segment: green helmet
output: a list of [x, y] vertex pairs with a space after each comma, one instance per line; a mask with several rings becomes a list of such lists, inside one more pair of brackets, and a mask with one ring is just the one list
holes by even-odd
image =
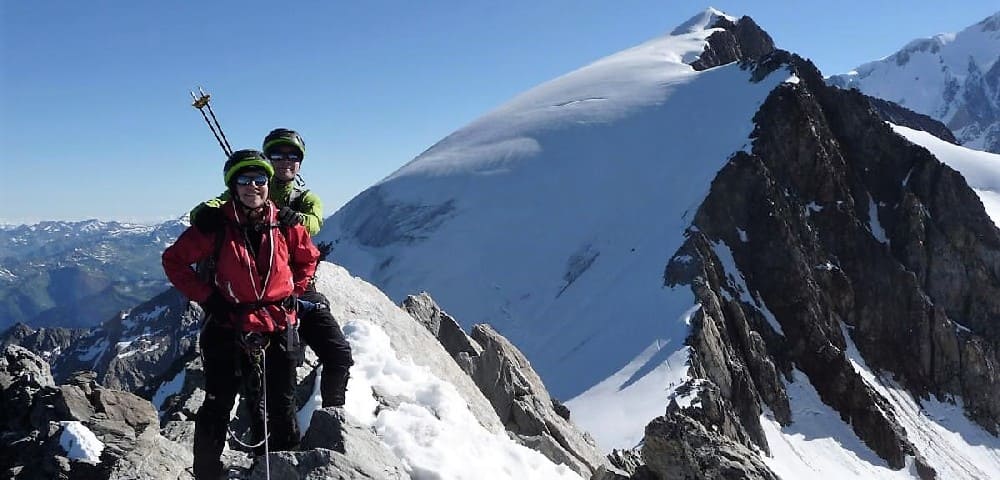
[[266, 156], [271, 148], [281, 145], [290, 145], [298, 149], [300, 153], [300, 158], [304, 159], [305, 153], [305, 143], [301, 136], [296, 132], [292, 130], [283, 128], [278, 128], [273, 130], [263, 139], [262, 150]]
[[272, 165], [266, 159], [260, 151], [249, 149], [244, 149], [232, 153], [225, 163], [223, 171], [225, 185], [231, 188], [231, 182], [241, 170], [254, 169], [264, 170], [269, 179], [274, 176], [274, 170]]

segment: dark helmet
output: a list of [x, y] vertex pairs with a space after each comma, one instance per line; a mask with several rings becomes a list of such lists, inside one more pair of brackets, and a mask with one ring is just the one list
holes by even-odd
[[298, 149], [300, 153], [300, 158], [304, 159], [305, 153], [305, 142], [298, 133], [292, 130], [283, 128], [277, 128], [268, 133], [264, 139], [262, 145], [262, 150], [266, 156], [273, 147], [280, 145], [290, 145]]
[[250, 169], [264, 170], [269, 179], [274, 176], [274, 170], [272, 165], [266, 159], [260, 151], [249, 149], [244, 149], [232, 153], [226, 161], [223, 169], [224, 175], [224, 181], [227, 187], [230, 187], [231, 180], [236, 177], [240, 171]]

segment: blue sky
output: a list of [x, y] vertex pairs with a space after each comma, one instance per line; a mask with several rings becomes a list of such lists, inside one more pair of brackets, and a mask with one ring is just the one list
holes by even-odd
[[199, 84], [213, 94], [213, 105], [234, 148], [257, 147], [268, 130], [281, 126], [300, 130], [309, 149], [302, 171], [309, 185], [323, 197], [328, 215], [359, 192], [394, 171], [440, 139], [521, 92], [602, 57], [665, 33], [711, 4], [732, 15], [751, 15], [782, 47], [812, 59], [827, 74], [844, 72], [859, 64], [891, 54], [913, 38], [961, 30], [1000, 9], [995, 0], [954, 0], [947, 2], [862, 1], [816, 2], [738, 1], [497, 1], [207, 2], [60, 1], [0, 3], [0, 119], [4, 180], [0, 195], [0, 223], [94, 218], [151, 221], [180, 216], [197, 202], [220, 191], [223, 156], [186, 92]]

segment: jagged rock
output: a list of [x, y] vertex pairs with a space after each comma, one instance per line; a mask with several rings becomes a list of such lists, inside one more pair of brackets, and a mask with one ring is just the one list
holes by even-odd
[[585, 477], [589, 477], [605, 463], [590, 436], [577, 430], [568, 420], [569, 410], [564, 406], [557, 412], [556, 406], [560, 404], [551, 399], [543, 383], [521, 352], [501, 335], [487, 325], [475, 325], [470, 336], [465, 334], [456, 320], [442, 310], [427, 293], [414, 296], [407, 296], [402, 307], [437, 337], [452, 356], [473, 379], [492, 405], [512, 437], [528, 447], [539, 451], [554, 462], [565, 464]]
[[25, 429], [28, 425], [24, 413], [29, 411], [36, 393], [45, 388], [54, 388], [54, 382], [47, 365], [42, 359], [25, 348], [15, 345], [9, 345], [4, 348], [3, 355], [0, 359], [0, 424], [8, 431]]
[[707, 46], [697, 60], [691, 63], [692, 68], [699, 71], [717, 66], [739, 61], [753, 61], [774, 51], [775, 47], [772, 38], [763, 30], [749, 16], [744, 16], [735, 23], [721, 16], [712, 27], [724, 29], [709, 36]]
[[193, 448], [194, 425], [194, 421], [172, 420], [164, 423], [160, 430], [161, 435], [168, 439], [188, 448]]
[[659, 478], [644, 464], [639, 450], [628, 450], [614, 449], [607, 457], [609, 465], [603, 466], [597, 470], [591, 480], [659, 480]]
[[[270, 456], [271, 478], [331, 478], [354, 479], [404, 479], [409, 477], [402, 463], [375, 435], [371, 429], [352, 423], [341, 408], [332, 407], [314, 411], [309, 429], [302, 440], [302, 452], [275, 452]], [[251, 479], [262, 479], [265, 473], [263, 462], [258, 462], [252, 472]]]
[[592, 438], [578, 430], [561, 416], [555, 413], [552, 402], [544, 385], [527, 360], [516, 347], [488, 325], [481, 324], [473, 327], [470, 337], [482, 347], [482, 352], [478, 359], [476, 371], [473, 377], [494, 406], [510, 432], [528, 446], [532, 446], [557, 463], [564, 463], [586, 477], [604, 463]]
[[648, 469], [661, 479], [711, 479], [744, 480], [775, 480], [779, 479], [760, 459], [755, 452], [721, 434], [713, 432], [697, 421], [676, 411], [653, 420], [646, 428], [642, 449], [642, 457]]
[[[332, 450], [320, 448], [303, 452], [275, 452], [270, 455], [270, 478], [314, 480], [326, 479], [359, 480], [369, 479], [380, 480], [401, 480], [410, 478], [399, 463], [382, 464], [356, 463], [354, 459]], [[253, 480], [261, 480], [268, 478], [263, 462], [258, 462], [254, 467], [249, 478]]]
[[470, 359], [477, 357], [481, 354], [482, 348], [469, 338], [456, 320], [441, 309], [425, 291], [415, 296], [408, 296], [402, 303], [401, 307], [431, 332], [459, 364], [463, 371], [471, 375], [473, 367]]
[[62, 327], [33, 329], [27, 325], [19, 322], [0, 335], [0, 349], [9, 345], [19, 345], [39, 355], [51, 365], [57, 361], [61, 354], [77, 340], [87, 334], [87, 329], [67, 328]]
[[[113, 460], [109, 469], [108, 480], [137, 480], [144, 479], [153, 480], [172, 479], [176, 478], [181, 479], [191, 478], [187, 469], [192, 463], [192, 454], [190, 448], [180, 445], [160, 435], [156, 429], [146, 429], [130, 442], [127, 449], [123, 450], [121, 457]], [[102, 462], [106, 461], [102, 456]]]
[[874, 97], [866, 96], [880, 118], [893, 124], [905, 126], [930, 133], [936, 137], [953, 144], [959, 144], [952, 131], [938, 121], [928, 116], [915, 112], [895, 103]]
[[[4, 392], [5, 401], [9, 392], [20, 401], [28, 399], [28, 408], [17, 411], [11, 423], [19, 429], [5, 430], [3, 453], [0, 457], [0, 470], [13, 478], [25, 479], [40, 478], [88, 478], [139, 479], [186, 478], [184, 470], [191, 462], [190, 451], [159, 435], [157, 414], [149, 402], [130, 393], [107, 389], [97, 384], [95, 372], [80, 372], [70, 377], [70, 383], [54, 387], [46, 364], [37, 356], [18, 346], [7, 346], [4, 357], [7, 362], [0, 372], [20, 372], [21, 384], [12, 381]], [[99, 463], [67, 459], [59, 440], [67, 421], [78, 421], [104, 444]], [[34, 383], [23, 381], [28, 376], [42, 380]], [[13, 357], [17, 362], [8, 362]]]

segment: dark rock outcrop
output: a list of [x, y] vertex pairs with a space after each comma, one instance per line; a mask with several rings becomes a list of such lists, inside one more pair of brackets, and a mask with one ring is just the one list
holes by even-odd
[[[410, 478], [400, 460], [379, 440], [371, 429], [352, 423], [340, 408], [331, 407], [314, 412], [310, 426], [303, 439], [301, 452], [280, 452], [270, 455], [271, 478], [328, 478], [351, 479], [405, 479]], [[252, 480], [267, 478], [262, 462], [258, 462], [251, 476]]]
[[23, 323], [17, 323], [2, 334], [0, 334], [0, 349], [9, 345], [19, 345], [39, 355], [51, 365], [58, 361], [59, 357], [76, 341], [87, 334], [88, 329], [65, 328], [59, 327], [34, 329]]
[[723, 17], [719, 18], [711, 28], [720, 28], [724, 30], [713, 33], [708, 39], [708, 44], [697, 60], [691, 63], [692, 68], [699, 71], [718, 66], [736, 62], [754, 61], [769, 54], [775, 50], [774, 42], [768, 34], [763, 30], [748, 16], [744, 16], [735, 23]]
[[704, 425], [683, 414], [669, 413], [663, 417], [655, 419], [647, 425], [642, 450], [642, 455], [647, 468], [659, 479], [698, 479], [743, 480], [778, 480], [777, 476], [764, 465], [756, 452], [720, 434], [707, 429]]
[[[185, 469], [191, 464], [190, 451], [160, 435], [156, 411], [149, 402], [130, 393], [103, 388], [95, 382], [96, 374], [92, 372], [80, 372], [70, 377], [68, 383], [56, 386], [52, 381], [47, 365], [42, 359], [19, 346], [7, 346], [0, 361], [0, 403], [4, 408], [4, 429], [0, 459], [0, 470], [5, 478], [20, 479], [80, 478], [85, 479], [143, 479], [190, 478]], [[64, 448], [71, 427], [92, 436], [102, 445], [98, 460], [72, 457]]]
[[892, 102], [870, 96], [866, 96], [880, 118], [893, 124], [900, 125], [930, 133], [936, 137], [953, 144], [960, 144], [950, 129], [940, 122], [926, 115], [920, 114]]

